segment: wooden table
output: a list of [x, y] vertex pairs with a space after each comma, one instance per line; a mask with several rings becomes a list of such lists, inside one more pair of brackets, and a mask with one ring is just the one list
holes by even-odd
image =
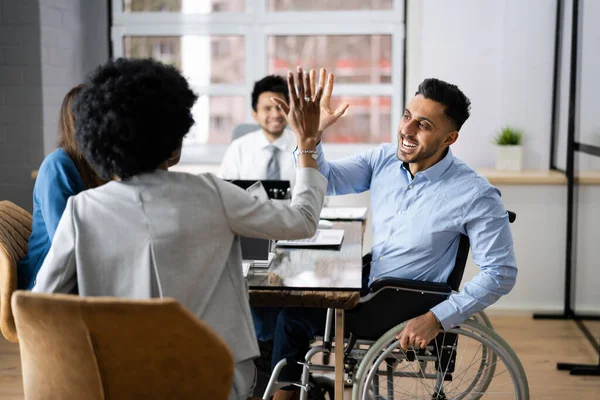
[[[247, 278], [250, 290], [250, 302], [253, 306], [306, 307], [331, 308], [335, 309], [335, 338], [344, 338], [344, 310], [354, 308], [359, 300], [362, 281], [362, 253], [363, 221], [336, 222], [331, 229], [345, 229], [344, 240], [339, 248], [331, 249], [287, 248], [276, 248], [275, 257], [268, 270], [255, 269], [251, 268]], [[335, 358], [335, 399], [343, 399], [344, 388], [343, 341], [336, 345]]]

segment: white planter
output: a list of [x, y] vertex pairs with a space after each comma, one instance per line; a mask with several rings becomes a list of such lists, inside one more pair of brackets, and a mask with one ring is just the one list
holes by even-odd
[[515, 171], [521, 171], [522, 169], [523, 150], [521, 145], [496, 145], [496, 170]]

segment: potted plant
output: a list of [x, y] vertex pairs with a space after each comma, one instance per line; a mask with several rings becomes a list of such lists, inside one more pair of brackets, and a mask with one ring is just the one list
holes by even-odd
[[522, 162], [523, 154], [522, 145], [523, 131], [507, 126], [502, 129], [494, 138], [494, 142], [496, 145], [496, 169], [500, 170], [517, 171], [522, 170]]

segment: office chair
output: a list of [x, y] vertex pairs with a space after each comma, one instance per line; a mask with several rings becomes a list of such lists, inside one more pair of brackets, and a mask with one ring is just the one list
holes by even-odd
[[235, 126], [232, 132], [231, 142], [251, 132], [258, 131], [260, 128], [259, 124], [243, 123]]
[[130, 399], [227, 399], [232, 385], [234, 370], [233, 355], [224, 341], [207, 325], [173, 299], [132, 300], [103, 297], [83, 297], [72, 295], [34, 293], [16, 290], [12, 299], [15, 320], [19, 336], [25, 398], [30, 400], [43, 399], [79, 400]]
[[15, 326], [11, 305], [11, 297], [17, 286], [17, 264], [21, 258], [25, 256], [28, 246], [28, 242], [32, 227], [32, 216], [25, 210], [9, 201], [0, 201], [0, 329], [7, 340], [14, 343], [18, 342], [17, 332]]

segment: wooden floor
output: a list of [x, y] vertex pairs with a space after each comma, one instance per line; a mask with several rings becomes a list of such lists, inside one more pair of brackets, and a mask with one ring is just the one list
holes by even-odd
[[[594, 365], [599, 358], [573, 321], [532, 320], [530, 316], [508, 316], [490, 315], [497, 332], [514, 348], [525, 368], [529, 382], [532, 400], [543, 399], [552, 399], [595, 400], [600, 399], [600, 377], [586, 377], [570, 376], [568, 372], [556, 370], [556, 362], [589, 363]], [[7, 342], [0, 337], [0, 400], [23, 399], [20, 362], [18, 346]], [[596, 337], [600, 337], [600, 322], [591, 322], [586, 324]]]

